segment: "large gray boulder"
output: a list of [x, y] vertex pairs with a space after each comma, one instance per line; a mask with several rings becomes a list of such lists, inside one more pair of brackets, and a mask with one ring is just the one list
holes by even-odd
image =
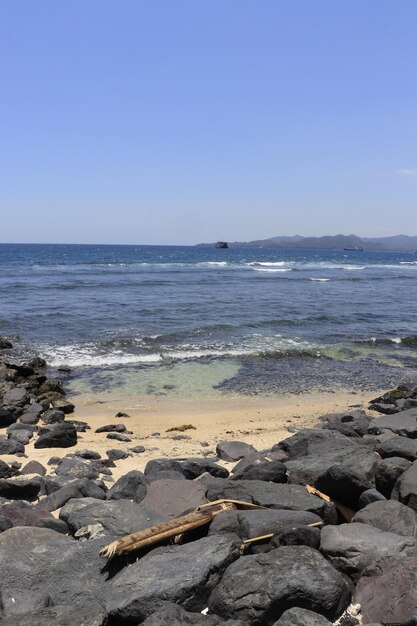
[[75, 534], [80, 528], [93, 524], [100, 523], [103, 527], [106, 534], [120, 536], [126, 535], [149, 527], [164, 522], [167, 518], [143, 506], [127, 500], [107, 501], [108, 500], [90, 504], [72, 511], [68, 516], [66, 520], [71, 533]]
[[20, 442], [15, 439], [7, 439], [4, 437], [0, 437], [0, 455], [12, 455], [17, 454], [24, 453], [25, 449], [24, 445]]
[[147, 488], [149, 481], [145, 475], [141, 472], [136, 470], [132, 470], [118, 479], [106, 493], [106, 498], [110, 500], [129, 499], [134, 500], [138, 502], [142, 501], [146, 494]]
[[390, 532], [407, 537], [417, 537], [417, 515], [412, 509], [394, 500], [386, 500], [384, 501], [378, 501], [371, 503], [356, 513], [353, 521], [370, 525], [386, 532]]
[[325, 526], [321, 532], [321, 551], [333, 564], [336, 568], [349, 575], [353, 580], [357, 580], [363, 571], [377, 560], [389, 556], [396, 555], [406, 557], [416, 553], [416, 546], [414, 537], [406, 537], [390, 532], [385, 532], [368, 524], [358, 523], [351, 523], [338, 526]]
[[23, 407], [29, 400], [29, 396], [25, 388], [15, 387], [5, 393], [3, 397], [3, 405], [7, 407], [7, 406], [16, 407]]
[[331, 451], [337, 451], [347, 448], [352, 449], [356, 449], [356, 444], [352, 443], [347, 437], [337, 432], [321, 429], [302, 429], [292, 436], [279, 442], [279, 443], [273, 446], [272, 451], [281, 450], [285, 452], [289, 460], [297, 459], [308, 456], [318, 457], [322, 454]]
[[202, 611], [207, 605], [207, 598], [211, 591], [219, 581], [225, 569], [239, 554], [238, 544], [225, 537], [212, 536], [180, 546], [172, 546], [154, 550], [119, 573], [110, 582], [107, 593], [107, 608], [114, 623], [129, 623], [136, 624], [153, 613], [164, 600], [174, 602], [191, 611]]
[[403, 558], [394, 556], [380, 560], [359, 579], [355, 592], [353, 601], [360, 604], [363, 623], [378, 622], [382, 624], [398, 624], [410, 626], [416, 624], [417, 608], [417, 557]]
[[84, 478], [73, 481], [55, 491], [42, 500], [41, 507], [51, 512], [56, 510], [61, 507], [72, 498], [90, 497], [101, 500], [105, 499], [105, 492], [91, 480]]
[[142, 623], [142, 626], [220, 626], [245, 626], [245, 623], [239, 620], [228, 620], [224, 621], [220, 618], [216, 616], [204, 615], [200, 613], [194, 613], [187, 611], [177, 604], [170, 602], [163, 602], [159, 609], [158, 609]]
[[74, 456], [66, 456], [60, 461], [55, 470], [56, 475], [60, 477], [60, 479], [67, 481], [84, 478], [91, 479], [97, 479], [99, 475], [99, 472], [96, 465], [87, 460]]
[[286, 546], [271, 551], [267, 553], [243, 557], [228, 567], [220, 583], [214, 590], [209, 599], [209, 610], [223, 617], [242, 619], [247, 624], [270, 626], [288, 609], [299, 606], [322, 614], [332, 620], [340, 616], [349, 603], [351, 593], [349, 585], [336, 569], [315, 549], [304, 546]]
[[398, 435], [415, 439], [417, 438], [417, 407], [375, 419], [370, 424], [369, 431], [373, 433], [378, 434], [385, 430], [389, 430]]
[[375, 451], [383, 458], [398, 457], [404, 458], [414, 462], [417, 458], [417, 440], [407, 438], [407, 437], [395, 436], [383, 441], [375, 447]]
[[40, 435], [34, 445], [35, 448], [56, 448], [54, 447], [64, 448], [71, 447], [77, 444], [77, 431], [75, 426], [68, 422], [57, 423], [46, 428], [42, 428], [40, 431]]
[[[107, 542], [102, 540], [79, 542], [69, 537], [48, 529], [29, 527], [17, 527], [0, 534], [0, 561], [2, 565], [2, 575], [0, 579], [0, 592], [4, 607], [4, 617], [10, 617], [38, 610], [46, 594], [50, 599], [49, 604], [66, 604], [72, 606], [102, 599], [105, 594], [104, 587], [107, 574], [103, 571], [103, 560], [99, 556], [99, 550]], [[31, 606], [28, 607], [28, 594], [30, 590]]]
[[380, 493], [382, 493], [385, 497], [389, 498], [396, 483], [400, 476], [411, 466], [411, 462], [404, 458], [396, 457], [390, 457], [379, 461], [378, 461], [375, 474], [375, 481], [376, 487]]
[[308, 610], [296, 607], [286, 611], [278, 621], [273, 626], [332, 626], [332, 624], [323, 616]]
[[417, 512], [417, 461], [415, 461], [406, 471], [402, 473], [394, 487], [391, 494], [392, 499], [395, 499], [408, 506]]
[[[28, 603], [29, 612], [21, 615], [17, 615], [1, 620], [1, 626], [108, 626], [108, 616], [103, 604], [93, 600], [89, 600], [84, 604], [49, 606], [47, 605], [43, 608], [38, 607], [30, 601]], [[44, 603], [49, 601], [49, 597], [45, 596]]]
[[223, 498], [242, 500], [270, 508], [297, 511], [307, 511], [315, 514], [328, 523], [335, 523], [337, 519], [337, 514], [333, 504], [325, 501], [318, 497], [309, 493], [304, 487], [297, 485], [293, 485], [272, 483], [256, 480], [242, 480], [238, 481], [226, 481], [223, 490]]
[[205, 496], [207, 490], [204, 484], [197, 481], [179, 480], [165, 479], [167, 480], [157, 480], [148, 485], [146, 495], [140, 504], [158, 512], [166, 518], [175, 517], [190, 509], [194, 509], [207, 501]]
[[251, 445], [244, 442], [235, 441], [231, 440], [224, 440], [226, 441], [219, 442], [216, 447], [216, 453], [220, 459], [231, 462], [238, 461], [247, 455], [256, 452], [256, 449]]

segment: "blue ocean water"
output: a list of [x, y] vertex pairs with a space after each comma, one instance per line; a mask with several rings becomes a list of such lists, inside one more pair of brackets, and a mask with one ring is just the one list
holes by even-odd
[[219, 249], [204, 247], [72, 245], [0, 245], [0, 334], [14, 339], [21, 359], [35, 353], [44, 356], [52, 368], [64, 365], [72, 367], [72, 390], [104, 391], [124, 384], [137, 392], [158, 394], [229, 393], [271, 393], [330, 387], [377, 388], [417, 378], [417, 312], [416, 308], [417, 258], [415, 254], [254, 248]]

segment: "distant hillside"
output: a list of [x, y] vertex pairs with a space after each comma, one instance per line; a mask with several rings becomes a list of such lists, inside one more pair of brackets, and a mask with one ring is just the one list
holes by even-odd
[[[342, 235], [314, 237], [303, 237], [298, 235], [292, 236], [279, 236], [261, 240], [255, 240], [247, 242], [229, 242], [229, 247], [263, 247], [286, 248], [303, 248], [327, 250], [338, 249], [361, 249], [371, 251], [382, 251], [413, 252], [417, 251], [417, 236], [400, 235], [387, 237], [375, 238], [361, 238], [353, 234], [351, 235]], [[213, 243], [196, 244], [200, 246], [215, 246], [214, 241]]]

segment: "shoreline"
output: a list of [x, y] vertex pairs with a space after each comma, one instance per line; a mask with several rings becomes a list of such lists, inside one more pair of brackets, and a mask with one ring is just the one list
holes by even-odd
[[[70, 419], [86, 421], [92, 429], [78, 434], [78, 442], [68, 452], [90, 448], [106, 459], [106, 450], [117, 449], [126, 451], [138, 445], [144, 446], [144, 453], [131, 453], [128, 458], [116, 462], [116, 467], [112, 468], [112, 479], [116, 480], [131, 469], [143, 471], [148, 460], [161, 457], [194, 457], [206, 455], [215, 456], [216, 444], [221, 440], [234, 439], [252, 444], [258, 451], [267, 448], [292, 434], [290, 429], [311, 428], [321, 415], [352, 409], [367, 409], [370, 398], [379, 393], [359, 392], [340, 389], [328, 392], [317, 391], [300, 394], [284, 394], [276, 396], [225, 397], [200, 401], [193, 399], [163, 398], [155, 396], [131, 396], [127, 398], [121, 395], [97, 394], [82, 394], [67, 398], [76, 405], [75, 412], [66, 417]], [[29, 461], [35, 460], [47, 467], [47, 462], [52, 455], [61, 456], [64, 451], [58, 448], [35, 448], [32, 439], [25, 449]], [[105, 433], [95, 433], [96, 428], [107, 424], [125, 424], [131, 442], [122, 442], [107, 438]], [[183, 431], [165, 431], [186, 424], [191, 424], [196, 428]], [[119, 411], [127, 413], [129, 417], [114, 417]]]

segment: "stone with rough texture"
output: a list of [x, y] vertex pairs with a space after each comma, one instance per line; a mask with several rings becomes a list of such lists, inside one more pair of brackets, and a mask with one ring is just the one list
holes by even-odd
[[197, 459], [191, 458], [181, 462], [181, 471], [187, 480], [193, 480], [206, 472], [215, 477], [227, 478], [229, 475], [229, 471], [225, 468], [217, 464], [214, 460], [206, 459]]
[[23, 480], [10, 478], [12, 479], [0, 479], [0, 496], [6, 498], [13, 499], [35, 500], [40, 490], [40, 483], [38, 480], [32, 479]]
[[2, 407], [0, 407], [0, 428], [5, 428], [16, 422], [17, 418], [18, 417], [6, 409]]
[[67, 533], [68, 529], [65, 523], [57, 519], [49, 512], [39, 506], [35, 506], [20, 500], [0, 504], [0, 514], [10, 519], [14, 527], [21, 526], [32, 526], [44, 528], [49, 528], [58, 532]]
[[256, 449], [251, 445], [244, 442], [235, 441], [231, 440], [227, 440], [218, 443], [216, 447], [216, 453], [222, 460], [231, 462], [238, 461], [247, 455], [256, 452]]
[[29, 396], [27, 392], [24, 388], [18, 387], [14, 387], [5, 393], [3, 397], [3, 402], [4, 406], [14, 406], [23, 407], [29, 400]]
[[399, 478], [405, 471], [411, 467], [411, 462], [403, 458], [397, 457], [391, 457], [386, 459], [381, 459], [377, 464], [375, 475], [375, 479], [376, 487], [385, 497], [389, 498], [396, 483]]
[[149, 477], [152, 475], [155, 475], [162, 471], [174, 471], [182, 473], [182, 467], [180, 462], [174, 459], [166, 458], [159, 458], [155, 459], [151, 459], [147, 463], [144, 470], [144, 474]]
[[323, 616], [303, 608], [295, 607], [284, 612], [280, 619], [273, 626], [332, 626], [332, 624]]
[[260, 480], [278, 483], [283, 483], [287, 482], [287, 469], [285, 464], [278, 460], [270, 460], [272, 461], [256, 462], [247, 466], [240, 471], [233, 473], [233, 480]]
[[83, 478], [92, 479], [92, 480], [98, 478], [99, 474], [97, 467], [87, 460], [75, 456], [71, 457], [69, 456], [63, 458], [57, 466], [55, 471], [58, 476], [67, 480], [71, 480]]
[[271, 626], [287, 609], [298, 606], [321, 613], [330, 619], [337, 619], [349, 603], [351, 592], [348, 584], [337, 570], [315, 549], [304, 546], [290, 546], [279, 548], [264, 554], [243, 557], [228, 567], [220, 583], [214, 590], [209, 600], [209, 609], [224, 618], [229, 617], [241, 619], [249, 624]]
[[417, 515], [412, 509], [394, 500], [385, 500], [371, 503], [356, 513], [353, 521], [371, 525], [383, 531], [395, 533], [399, 535], [406, 536], [417, 537]]
[[413, 439], [417, 439], [417, 408], [412, 408], [407, 410], [395, 413], [385, 417], [375, 419], [370, 423], [369, 432], [377, 434], [386, 429], [391, 431], [396, 434]]
[[30, 612], [23, 615], [16, 615], [1, 621], [2, 626], [108, 626], [108, 619], [107, 612], [104, 607], [104, 604], [91, 600], [82, 605], [77, 604], [73, 605], [68, 605], [48, 606], [39, 610], [34, 613]]
[[56, 510], [61, 507], [72, 498], [90, 497], [101, 500], [105, 499], [105, 492], [91, 480], [84, 478], [73, 481], [51, 493], [42, 501], [42, 507], [51, 512]]
[[158, 512], [165, 517], [175, 517], [190, 509], [194, 509], [201, 504], [207, 502], [206, 497], [206, 487], [197, 481], [177, 480], [168, 480], [157, 480], [148, 485], [146, 494], [144, 498], [141, 502], [142, 505]]
[[65, 416], [64, 412], [58, 409], [49, 409], [44, 413], [42, 414], [41, 419], [45, 424], [50, 424], [63, 422], [65, 418]]
[[397, 457], [404, 458], [410, 461], [415, 461], [417, 458], [417, 440], [410, 439], [406, 437], [396, 436], [382, 442], [375, 447], [375, 451], [383, 458]]
[[164, 522], [167, 518], [157, 513], [142, 505], [137, 504], [128, 500], [119, 500], [115, 501], [100, 501], [72, 511], [68, 516], [66, 520], [71, 533], [73, 534], [81, 528], [91, 524], [101, 523], [106, 534], [121, 536]]
[[380, 501], [387, 501], [384, 495], [380, 493], [377, 489], [369, 489], [362, 492], [359, 497], [358, 502], [358, 509], [361, 509], [365, 507], [369, 504], [373, 502]]
[[41, 433], [34, 445], [35, 448], [55, 448], [53, 447], [65, 448], [74, 446], [77, 442], [77, 431], [74, 425], [67, 422], [63, 422], [58, 424], [50, 426], [48, 429], [41, 429]]
[[147, 488], [149, 481], [143, 473], [136, 470], [132, 470], [118, 479], [112, 486], [106, 494], [106, 498], [109, 500], [114, 500], [125, 499], [134, 500], [138, 502], [142, 501], [146, 494]]
[[417, 557], [405, 558], [405, 559], [395, 557], [384, 559], [378, 562], [359, 579], [354, 595], [354, 602], [361, 604], [361, 612], [364, 624], [377, 621], [383, 624], [400, 624], [410, 626], [415, 624], [414, 618], [417, 614]]
[[136, 624], [150, 615], [166, 600], [177, 603], [189, 611], [200, 611], [207, 607], [207, 597], [218, 582], [227, 566], [239, 556], [238, 544], [225, 537], [215, 536], [205, 538], [180, 546], [171, 546], [154, 550], [117, 574], [110, 582], [107, 593], [107, 608], [111, 617], [115, 623], [129, 623]]
[[25, 447], [22, 443], [14, 439], [6, 439], [0, 436], [0, 455], [11, 455], [15, 454], [24, 453]]
[[307, 511], [316, 514], [327, 523], [335, 523], [337, 520], [337, 514], [333, 504], [325, 501], [316, 496], [309, 494], [305, 488], [299, 485], [293, 485], [274, 483], [270, 483], [257, 480], [242, 480], [238, 481], [226, 481], [222, 491], [223, 495], [221, 497], [251, 502], [258, 505], [274, 509], [280, 509], [296, 511]]
[[245, 626], [245, 623], [239, 620], [230, 620], [224, 621], [220, 618], [216, 616], [204, 615], [200, 613], [192, 613], [183, 609], [180, 605], [170, 602], [163, 602], [158, 610], [153, 613], [141, 624], [144, 626], [220, 626]]
[[18, 474], [18, 471], [0, 459], [0, 478], [3, 479], [10, 478]]
[[406, 471], [402, 473], [394, 487], [391, 494], [391, 498], [397, 500], [413, 509], [413, 510], [417, 512], [417, 461], [415, 461]]
[[321, 532], [321, 551], [334, 565], [338, 569], [350, 576], [353, 580], [357, 580], [363, 571], [377, 560], [389, 556], [397, 556], [406, 557], [416, 552], [415, 538], [401, 536], [397, 534], [383, 531], [368, 524], [358, 523], [353, 523], [336, 526], [325, 526]]
[[99, 555], [99, 551], [106, 543], [106, 539], [80, 542], [49, 529], [30, 527], [17, 527], [0, 534], [0, 561], [2, 565], [2, 575], [0, 579], [0, 592], [4, 607], [4, 617], [12, 618], [20, 613], [27, 613], [27, 595], [30, 590], [33, 605], [47, 594], [54, 605], [66, 604], [70, 605], [85, 604], [102, 599], [105, 595], [105, 580], [108, 574], [103, 569], [103, 560]]
[[338, 432], [320, 429], [301, 429], [292, 436], [281, 441], [272, 448], [272, 453], [276, 450], [283, 450], [287, 455], [289, 460], [299, 459], [308, 456], [313, 456], [318, 457], [324, 452], [341, 450], [346, 448], [355, 449], [355, 444], [351, 442], [348, 438]]

